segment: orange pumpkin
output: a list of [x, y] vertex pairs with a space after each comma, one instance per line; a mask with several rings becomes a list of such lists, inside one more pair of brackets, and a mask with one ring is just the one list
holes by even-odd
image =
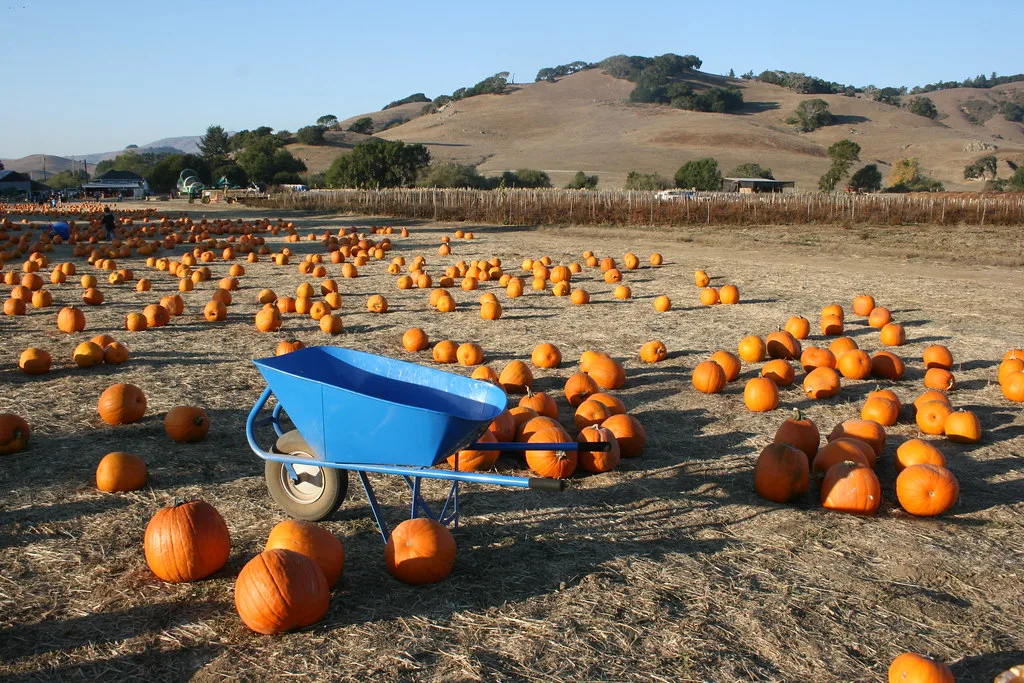
[[606, 420], [610, 416], [610, 412], [604, 404], [598, 401], [592, 400], [586, 400], [578, 406], [574, 415], [574, 423], [577, 429], [580, 430], [593, 425], [599, 425]]
[[772, 380], [765, 377], [756, 377], [747, 381], [744, 390], [744, 403], [749, 410], [756, 412], [763, 412], [773, 410], [778, 407], [779, 397], [778, 387]]
[[788, 503], [806, 493], [809, 488], [809, 475], [808, 458], [802, 451], [786, 443], [773, 442], [764, 448], [759, 455], [754, 468], [754, 488], [760, 496], [768, 500], [779, 503]]
[[820, 399], [829, 398], [839, 394], [841, 387], [838, 373], [834, 369], [827, 367], [817, 367], [807, 374], [803, 382], [803, 388], [805, 393], [811, 398], [816, 400]]
[[801, 346], [799, 341], [790, 333], [784, 330], [771, 332], [766, 339], [766, 349], [769, 356], [775, 359], [795, 359], [799, 357], [801, 352]]
[[921, 464], [931, 464], [946, 467], [946, 461], [943, 455], [934, 445], [929, 442], [918, 439], [910, 439], [901, 444], [897, 450], [894, 460], [894, 466], [897, 474], [910, 465]]
[[891, 663], [888, 673], [888, 683], [955, 683], [954, 677], [950, 669], [944, 664], [928, 657], [909, 652], [900, 655]]
[[738, 346], [738, 355], [743, 361], [751, 363], [760, 362], [764, 360], [766, 356], [766, 349], [764, 341], [759, 337], [755, 335], [748, 335], [741, 340]]
[[107, 492], [117, 492], [137, 490], [142, 488], [145, 484], [148, 476], [146, 464], [141, 458], [132, 454], [123, 452], [112, 452], [104, 456], [99, 462], [96, 472], [96, 484], [98, 489]]
[[[530, 449], [525, 452], [527, 465], [536, 475], [541, 477], [561, 479], [571, 476], [577, 467], [578, 457], [576, 450], [540, 450]], [[529, 443], [544, 444], [576, 443], [559, 427], [546, 427], [532, 434], [528, 439]]]
[[871, 468], [862, 464], [847, 461], [836, 464], [829, 468], [822, 483], [820, 497], [822, 506], [827, 509], [859, 515], [875, 515], [881, 503], [881, 488], [877, 477]]
[[761, 376], [769, 379], [779, 387], [785, 387], [791, 385], [795, 380], [795, 372], [792, 366], [787, 360], [781, 359], [777, 359], [768, 362], [762, 367]]
[[101, 393], [98, 402], [98, 411], [102, 420], [109, 425], [119, 425], [137, 422], [144, 416], [147, 405], [146, 397], [143, 391], [134, 385], [123, 383], [119, 383], [110, 386]]
[[[500, 454], [497, 450], [464, 449], [448, 457], [446, 462], [454, 469], [465, 472], [487, 471], [493, 468]], [[477, 443], [493, 443], [498, 441], [494, 433], [487, 431], [478, 438]]]
[[916, 415], [916, 422], [922, 433], [933, 435], [941, 435], [945, 433], [945, 424], [952, 411], [949, 405], [941, 401], [928, 401], [918, 407]]
[[6, 455], [20, 452], [26, 448], [30, 437], [30, 428], [28, 423], [20, 416], [8, 413], [0, 414], [0, 455]]
[[33, 347], [29, 347], [22, 352], [19, 358], [19, 368], [25, 373], [31, 375], [39, 375], [48, 373], [52, 365], [52, 358], [50, 353], [42, 349]]
[[169, 437], [178, 443], [189, 443], [201, 441], [207, 434], [210, 428], [210, 420], [205, 411], [195, 406], [178, 406], [169, 410], [164, 419], [165, 430]]
[[868, 316], [875, 306], [875, 302], [872, 296], [868, 295], [859, 295], [853, 299], [853, 310], [856, 315], [865, 317]]
[[809, 336], [810, 330], [810, 321], [801, 316], [791, 316], [787, 321], [785, 325], [784, 330], [790, 333], [794, 339], [800, 340], [805, 339]]
[[975, 443], [981, 440], [982, 432], [981, 424], [976, 414], [970, 411], [959, 410], [949, 414], [946, 418], [944, 425], [944, 433], [949, 440], [959, 443]]
[[953, 507], [960, 496], [960, 485], [953, 473], [941, 465], [920, 464], [907, 467], [896, 478], [896, 497], [906, 511], [919, 517], [933, 517], [941, 514]]
[[621, 458], [620, 449], [617, 439], [609, 429], [596, 425], [591, 425], [581, 430], [576, 437], [577, 442], [595, 443], [600, 442], [609, 443], [609, 451], [578, 451], [578, 465], [587, 472], [598, 473], [610, 471], [618, 465]]
[[871, 375], [885, 379], [898, 380], [903, 377], [905, 366], [902, 359], [888, 351], [879, 351], [871, 356]]
[[900, 409], [898, 404], [888, 398], [881, 396], [875, 396], [867, 399], [864, 404], [861, 411], [861, 418], [865, 420], [872, 420], [884, 426], [891, 426], [896, 424], [899, 418]]
[[242, 569], [235, 583], [234, 589], [236, 610], [244, 624], [254, 632], [271, 635], [307, 627], [321, 620], [327, 613], [330, 599], [328, 582], [320, 566], [306, 554], [283, 548], [273, 548], [253, 557]]
[[625, 458], [640, 457], [646, 445], [647, 437], [645, 427], [634, 417], [623, 412], [613, 414], [601, 423], [601, 427], [609, 430], [615, 437], [620, 448], [621, 456]]
[[741, 362], [739, 358], [728, 351], [720, 350], [712, 354], [710, 359], [720, 365], [725, 372], [727, 382], [731, 382], [738, 378], [741, 371]]
[[521, 361], [517, 360], [512, 360], [503, 368], [499, 375], [499, 384], [504, 388], [507, 393], [514, 394], [519, 394], [526, 393], [532, 386], [534, 379], [532, 373], [527, 365]]
[[456, 358], [459, 364], [468, 367], [479, 365], [484, 361], [484, 351], [480, 346], [474, 343], [465, 343], [458, 346], [456, 353]]
[[809, 419], [804, 418], [799, 410], [795, 410], [793, 418], [786, 419], [776, 432], [773, 442], [789, 444], [801, 451], [806, 455], [809, 461], [813, 460], [819, 448], [820, 440], [820, 433], [816, 425]]
[[626, 377], [624, 368], [621, 364], [605, 354], [598, 354], [586, 367], [583, 371], [590, 375], [599, 386], [604, 389], [620, 389], [625, 383]]
[[856, 439], [846, 438], [840, 438], [831, 441], [818, 452], [812, 463], [812, 473], [817, 477], [824, 476], [831, 467], [837, 463], [849, 461], [862, 464], [873, 468], [876, 461], [873, 450], [867, 443]]
[[924, 383], [925, 387], [950, 392], [956, 388], [956, 383], [954, 375], [948, 370], [936, 367], [932, 367], [927, 370], [924, 377]]
[[694, 369], [691, 379], [694, 388], [703, 393], [712, 394], [721, 392], [724, 388], [727, 382], [725, 372], [721, 366], [713, 361], [709, 360], [698, 364]]
[[640, 360], [646, 363], [656, 363], [665, 360], [667, 356], [667, 350], [664, 344], [660, 341], [656, 340], [652, 340], [641, 346], [640, 353]]
[[519, 400], [519, 406], [533, 409], [539, 415], [548, 417], [557, 420], [559, 412], [557, 405], [553, 398], [546, 393], [542, 392], [534, 393], [531, 389], [527, 388], [527, 393]]
[[564, 394], [568, 402], [575, 407], [584, 401], [592, 394], [597, 392], [601, 389], [594, 380], [588, 375], [584, 373], [576, 373], [567, 380], [564, 389]]
[[828, 437], [829, 441], [839, 438], [847, 437], [861, 440], [869, 444], [873, 449], [876, 459], [881, 457], [884, 451], [887, 436], [883, 426], [873, 420], [851, 419], [843, 422], [835, 427]]
[[942, 345], [932, 345], [925, 349], [922, 356], [926, 368], [940, 368], [946, 370], [952, 370], [953, 358], [951, 353], [948, 348]]
[[86, 368], [101, 364], [103, 361], [103, 348], [94, 342], [89, 341], [80, 343], [74, 350], [73, 355], [74, 362], [80, 367]]
[[201, 499], [161, 508], [149, 521], [144, 535], [144, 548], [147, 564], [157, 577], [167, 582], [184, 582], [200, 580], [214, 573], [225, 565], [229, 556], [231, 543], [227, 527], [218, 510]]
[[531, 360], [534, 365], [539, 368], [550, 369], [559, 367], [562, 360], [562, 355], [558, 347], [550, 343], [543, 343], [536, 346], [531, 355]]

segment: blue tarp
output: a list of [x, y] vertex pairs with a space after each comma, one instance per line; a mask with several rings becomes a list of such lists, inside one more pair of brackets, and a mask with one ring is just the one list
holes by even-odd
[[54, 233], [61, 236], [64, 239], [70, 239], [70, 227], [68, 223], [62, 221], [53, 224], [50, 226]]

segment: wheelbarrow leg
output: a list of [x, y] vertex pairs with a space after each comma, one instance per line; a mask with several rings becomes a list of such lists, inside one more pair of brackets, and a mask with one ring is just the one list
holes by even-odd
[[388, 541], [390, 532], [381, 510], [373, 489], [366, 472], [362, 471], [358, 471], [358, 475], [365, 491], [371, 510], [373, 516], [381, 536], [385, 543]]

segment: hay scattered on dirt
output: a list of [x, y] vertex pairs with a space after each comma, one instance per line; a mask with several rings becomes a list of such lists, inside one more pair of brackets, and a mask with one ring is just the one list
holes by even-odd
[[[648, 231], [472, 228], [476, 241], [453, 240], [453, 256], [440, 258], [434, 250], [446, 226], [411, 224], [412, 237], [394, 239], [403, 255], [425, 254], [432, 273], [455, 260], [498, 256], [512, 269], [527, 255], [572, 262], [585, 248], [603, 254], [662, 252], [667, 265], [626, 273], [635, 300], [619, 303], [595, 270], [573, 282], [593, 295], [590, 307], [532, 293], [505, 305], [506, 315], [495, 323], [479, 319], [476, 293], [454, 290], [458, 313], [427, 312], [425, 291], [398, 291], [380, 263], [364, 268], [357, 280], [341, 280], [346, 335], [329, 339], [309, 320], [288, 316], [281, 334], [261, 335], [252, 328], [256, 294], [264, 285], [289, 296], [303, 280], [295, 268], [250, 263], [226, 324], [207, 324], [200, 315], [212, 282], [186, 295], [187, 313], [165, 329], [133, 334], [121, 330], [124, 315], [173, 291], [174, 279], [155, 276], [153, 293], [106, 286], [107, 304], [87, 310], [87, 331], [70, 337], [56, 332], [53, 310], [0, 320], [3, 339], [0, 410], [26, 414], [35, 429], [30, 453], [0, 459], [0, 674], [16, 680], [92, 679], [213, 680], [218, 679], [776, 681], [879, 680], [894, 655], [909, 649], [952, 661], [958, 681], [988, 681], [999, 671], [1024, 660], [1022, 562], [1024, 417], [1004, 400], [994, 382], [996, 361], [1009, 346], [1024, 346], [1024, 281], [1011, 269], [934, 266], [935, 242], [952, 238], [918, 231], [860, 241], [845, 234], [794, 245], [799, 233], [702, 233], [691, 243]], [[327, 527], [344, 539], [348, 564], [326, 620], [305, 632], [270, 639], [247, 632], [233, 611], [233, 579], [283, 516], [265, 492], [261, 464], [244, 443], [244, 419], [263, 384], [249, 360], [271, 354], [279, 338], [338, 344], [403, 358], [400, 336], [410, 326], [422, 326], [432, 338], [479, 342], [496, 368], [547, 340], [559, 344], [567, 363], [559, 370], [537, 371], [537, 387], [556, 395], [565, 420], [572, 415], [559, 390], [581, 351], [596, 347], [624, 360], [630, 380], [620, 395], [650, 435], [646, 454], [608, 475], [577, 478], [564, 494], [468, 486], [453, 578], [436, 586], [413, 588], [394, 582], [384, 569], [382, 547], [358, 486]], [[987, 434], [978, 446], [939, 443], [961, 483], [962, 500], [953, 513], [937, 520], [908, 519], [895, 502], [891, 455], [899, 441], [918, 435], [908, 416], [894, 429], [879, 471], [886, 499], [877, 519], [860, 519], [820, 511], [813, 491], [793, 507], [768, 504], [751, 491], [752, 462], [785, 413], [753, 414], [742, 408], [742, 383], [758, 370], [752, 366], [720, 396], [698, 395], [689, 385], [689, 369], [717, 348], [732, 349], [745, 333], [767, 334], [795, 313], [815, 320], [822, 306], [870, 291], [907, 329], [908, 378], [893, 387], [906, 403], [921, 389], [920, 353], [930, 343], [948, 344], [957, 360], [955, 404], [977, 411]], [[140, 542], [150, 514], [177, 496], [201, 496], [222, 511], [233, 536], [232, 560], [213, 579], [189, 585], [163, 585], [146, 568]], [[130, 450], [150, 463], [151, 488], [117, 496], [96, 491], [91, 478], [100, 456], [112, 450]], [[118, 380], [144, 387], [151, 407], [143, 423], [115, 429], [101, 425], [94, 406], [101, 389]], [[800, 407], [827, 433], [835, 423], [855, 416], [873, 381], [849, 382], [835, 400], [813, 403], [795, 386], [782, 392], [783, 408]], [[183, 402], [204, 405], [213, 417], [209, 439], [197, 445], [173, 445], [163, 433], [162, 413]], [[79, 370], [69, 360], [75, 344], [104, 331], [129, 344], [134, 358], [124, 366]], [[741, 288], [743, 305], [700, 308], [691, 273], [698, 267]], [[56, 368], [46, 377], [31, 379], [16, 370], [17, 355], [30, 344], [52, 351]], [[379, 493], [393, 521], [407, 514], [405, 484], [378, 476]], [[966, 231], [940, 248], [950, 257], [1008, 236]], [[301, 230], [371, 224], [369, 218], [297, 216]], [[665, 342], [671, 358], [651, 367], [635, 359], [640, 344], [655, 337]], [[876, 332], [852, 318], [847, 330], [864, 349], [879, 349]], [[389, 297], [390, 312], [378, 317], [365, 311], [365, 298], [374, 292]], [[53, 288], [57, 307], [81, 296], [76, 284]], [[671, 296], [673, 311], [657, 315], [650, 304], [659, 293]], [[523, 474], [521, 461], [503, 457], [498, 470]], [[901, 248], [929, 255], [916, 265], [899, 258]], [[318, 242], [288, 245], [299, 254], [320, 249]]]

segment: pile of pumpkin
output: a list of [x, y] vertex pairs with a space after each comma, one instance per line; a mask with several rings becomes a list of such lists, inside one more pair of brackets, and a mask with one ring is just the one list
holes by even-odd
[[[754, 468], [754, 488], [761, 497], [774, 502], [789, 504], [808, 492], [812, 478], [821, 482], [820, 500], [823, 507], [835, 511], [863, 515], [875, 515], [882, 501], [881, 483], [874, 471], [884, 452], [887, 433], [882, 425], [872, 420], [860, 419], [848, 420], [836, 426], [829, 435], [825, 446], [820, 448], [820, 434], [816, 425], [796, 412], [795, 417], [785, 421], [778, 429], [772, 442], [760, 452]], [[937, 516], [949, 510], [959, 499], [959, 482], [947, 466], [943, 454], [930, 442], [912, 438], [899, 446], [894, 461], [897, 477], [895, 490], [898, 501], [907, 512], [916, 516]], [[882, 390], [869, 397], [892, 400], [892, 392]]]

